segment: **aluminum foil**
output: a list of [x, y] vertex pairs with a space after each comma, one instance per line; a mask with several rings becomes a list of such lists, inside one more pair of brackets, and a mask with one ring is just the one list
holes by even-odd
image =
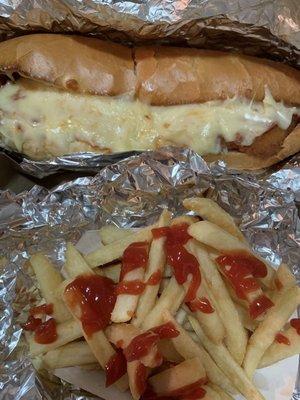
[[[0, 400], [32, 400], [45, 399], [68, 400], [86, 400], [92, 398], [78, 389], [45, 374], [37, 373], [28, 356], [28, 349], [23, 339], [20, 324], [26, 320], [28, 309], [40, 299], [34, 278], [28, 268], [27, 261], [30, 254], [38, 250], [46, 252], [60, 269], [64, 263], [65, 242], [69, 240], [76, 242], [86, 230], [96, 229], [109, 222], [121, 227], [138, 227], [154, 223], [163, 207], [168, 207], [176, 214], [183, 212], [181, 201], [188, 196], [204, 194], [216, 200], [222, 207], [233, 215], [255, 250], [277, 267], [281, 261], [286, 261], [300, 282], [300, 227], [293, 189], [300, 187], [300, 171], [294, 162], [290, 167], [267, 176], [257, 176], [228, 171], [222, 162], [209, 167], [200, 156], [188, 149], [178, 149], [169, 147], [157, 152], [147, 152], [106, 167], [94, 177], [84, 177], [63, 184], [50, 191], [37, 186], [26, 192], [16, 195], [8, 191], [0, 192], [0, 254], [8, 259], [0, 262]], [[296, 179], [297, 185], [292, 185]]]
[[2, 39], [18, 34], [38, 31], [49, 32], [76, 32], [101, 36], [124, 42], [135, 43], [158, 41], [180, 45], [190, 45], [217, 49], [238, 50], [246, 53], [281, 59], [299, 65], [299, 48], [300, 36], [299, 27], [300, 23], [299, 6], [297, 0], [275, 0], [271, 1], [255, 0], [157, 0], [143, 1], [87, 0], [0, 0], [0, 34]]

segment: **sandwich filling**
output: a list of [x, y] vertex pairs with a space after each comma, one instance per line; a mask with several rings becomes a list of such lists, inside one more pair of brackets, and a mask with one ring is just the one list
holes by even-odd
[[15, 82], [9, 82], [0, 88], [0, 139], [3, 144], [34, 159], [43, 159], [79, 151], [89, 151], [105, 153], [135, 150], [144, 150], [156, 148], [165, 144], [171, 144], [190, 147], [201, 155], [222, 152], [222, 142], [235, 142], [242, 146], [250, 146], [256, 138], [275, 126], [286, 129], [290, 126], [294, 114], [300, 115], [300, 108], [287, 106], [274, 100], [267, 89], [263, 102], [255, 102], [236, 97], [222, 101], [210, 101], [205, 103], [169, 106], [152, 106], [127, 96], [117, 97], [107, 97], [85, 94], [71, 93], [30, 80], [22, 78]]

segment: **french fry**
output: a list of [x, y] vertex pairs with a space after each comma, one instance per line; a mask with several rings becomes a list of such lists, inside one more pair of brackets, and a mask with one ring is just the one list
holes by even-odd
[[128, 236], [134, 232], [132, 229], [128, 229], [120, 228], [114, 225], [106, 225], [99, 229], [99, 232], [100, 238], [103, 244], [106, 245], [113, 243], [124, 238]]
[[[80, 324], [83, 335], [94, 355], [103, 369], [105, 369], [107, 362], [116, 354], [112, 346], [106, 337], [104, 331], [99, 331], [95, 332], [91, 335], [87, 335]], [[76, 248], [71, 243], [67, 243], [65, 269], [70, 277], [75, 277], [82, 274], [94, 274], [84, 259]], [[63, 299], [72, 316], [79, 322], [77, 305], [69, 302], [66, 294], [64, 291]], [[128, 389], [128, 381], [125, 375], [114, 384], [122, 391]]]
[[170, 395], [175, 392], [189, 385], [194, 384], [201, 380], [205, 384], [207, 379], [206, 376], [206, 372], [202, 364], [201, 360], [197, 357], [191, 359], [183, 361], [183, 362], [169, 369], [163, 371], [149, 378], [149, 382], [155, 393], [162, 396], [166, 395]]
[[222, 400], [218, 392], [214, 390], [214, 388], [210, 385], [204, 385], [203, 388], [205, 391], [206, 392], [204, 398], [203, 396], [202, 400]]
[[119, 281], [120, 274], [121, 268], [121, 263], [116, 263], [118, 264], [115, 264], [99, 268], [94, 268], [93, 272], [94, 271], [97, 274], [104, 276], [112, 280], [116, 283], [120, 282]]
[[218, 226], [210, 222], [206, 221], [201, 221], [191, 225], [188, 230], [189, 234], [194, 238], [200, 242], [217, 250], [222, 253], [238, 251], [241, 251], [253, 256], [253, 255], [257, 258], [264, 263], [267, 269], [267, 273], [266, 277], [260, 279], [263, 284], [268, 287], [272, 287], [274, 272], [273, 268], [269, 266], [266, 262], [257, 255], [255, 255], [247, 245], [225, 231]]
[[300, 353], [300, 337], [295, 328], [291, 327], [282, 333], [289, 340], [290, 344], [288, 345], [274, 341], [264, 354], [259, 364], [258, 368], [262, 368], [266, 367], [286, 358], [296, 355]]
[[199, 337], [202, 344], [206, 349], [219, 367], [227, 376], [233, 384], [239, 391], [247, 400], [263, 400], [264, 398], [255, 387], [246, 375], [242, 368], [236, 362], [223, 344], [216, 344], [209, 340], [205, 335], [200, 325], [197, 320], [193, 317], [189, 315], [189, 320], [194, 329], [196, 333]]
[[215, 384], [220, 386], [231, 393], [236, 393], [236, 391], [233, 387], [230, 381], [217, 365], [215, 363], [210, 356], [206, 351], [200, 344], [195, 342], [189, 335], [176, 321], [167, 310], [164, 314], [164, 322], [166, 323], [170, 321], [172, 322], [176, 329], [180, 334], [176, 337], [171, 339], [174, 346], [177, 351], [183, 358], [187, 360], [192, 358], [196, 356], [200, 358], [203, 364], [207, 374], [209, 381]]
[[[202, 276], [200, 285], [197, 291], [196, 297], [196, 301], [204, 301], [208, 304], [208, 308], [211, 308], [212, 312], [205, 312], [197, 310], [193, 313], [201, 325], [204, 330], [205, 334], [213, 341], [217, 343], [221, 342], [225, 336], [225, 329], [222, 320], [221, 320], [217, 309], [213, 305], [214, 302], [208, 286], [206, 280], [205, 276]], [[187, 250], [191, 253], [193, 253], [193, 241], [190, 240], [185, 246]], [[194, 302], [191, 302], [190, 308]], [[186, 285], [189, 286], [189, 284]]]
[[146, 330], [159, 325], [163, 322], [163, 314], [165, 310], [169, 310], [171, 314], [175, 314], [179, 308], [185, 297], [185, 293], [183, 287], [177, 283], [177, 282], [174, 276], [170, 280], [168, 285], [162, 293], [160, 297], [157, 301], [155, 305], [144, 320], [142, 324], [142, 329]]
[[232, 396], [225, 392], [223, 389], [216, 385], [211, 383], [210, 382], [208, 386], [212, 388], [213, 390], [219, 394], [220, 400], [234, 400]]
[[152, 241], [152, 234], [151, 230], [158, 225], [152, 225], [137, 232], [129, 235], [117, 241], [102, 247], [93, 252], [90, 253], [85, 256], [85, 259], [89, 265], [93, 268], [99, 266], [112, 262], [121, 258], [126, 248], [131, 244], [135, 242]]
[[[127, 370], [129, 381], [129, 385], [131, 394], [134, 400], [138, 400], [142, 394], [146, 385], [146, 381], [148, 373], [148, 372], [145, 366], [138, 360], [133, 360], [135, 361], [128, 362], [127, 365]], [[142, 381], [142, 385], [141, 383], [140, 381]]]
[[241, 321], [244, 327], [245, 328], [250, 331], [253, 332], [254, 332], [257, 327], [259, 323], [257, 320], [254, 320], [250, 318], [249, 313], [246, 308], [245, 308], [238, 303], [235, 303], [235, 307], [239, 315]]
[[[111, 321], [117, 323], [126, 322], [131, 320], [135, 313], [138, 302], [140, 295], [138, 294], [118, 294], [114, 308], [111, 317]], [[127, 273], [124, 279], [126, 282], [135, 281], [143, 281], [144, 275], [144, 268], [140, 267], [133, 270]]]
[[292, 287], [297, 285], [296, 279], [286, 264], [282, 263], [279, 267], [275, 273], [274, 278], [273, 285], [274, 289], [271, 293], [271, 297], [273, 302], [276, 301], [283, 291], [287, 290]]
[[245, 242], [245, 238], [235, 223], [231, 215], [226, 212], [215, 202], [208, 198], [200, 197], [195, 198], [189, 198], [184, 200], [183, 203], [184, 207], [188, 210], [193, 211], [203, 219], [213, 223], [217, 225], [221, 228], [237, 238], [238, 239], [243, 242]]
[[64, 265], [64, 269], [67, 274], [70, 278], [75, 278], [79, 275], [86, 274], [92, 274], [94, 273], [85, 260], [73, 244], [69, 242], [66, 247], [66, 260]]
[[195, 242], [194, 241], [192, 249], [193, 253], [198, 260], [203, 274], [214, 298], [215, 302], [214, 304], [217, 309], [222, 320], [226, 331], [226, 344], [234, 359], [241, 365], [245, 354], [248, 339], [247, 334], [243, 326], [239, 315], [216, 266], [205, 249]]
[[[155, 276], [155, 274], [159, 274], [162, 276], [164, 268], [166, 261], [166, 256], [164, 251], [165, 237], [160, 237], [162, 238], [153, 239], [151, 245], [149, 253], [149, 261], [147, 269], [144, 278], [144, 282], [147, 282], [151, 276]], [[153, 307], [156, 301], [160, 284], [160, 280], [157, 284], [153, 285], [147, 285], [144, 291], [139, 298], [137, 307], [135, 315], [137, 315], [133, 319], [132, 323], [137, 326], [141, 326], [142, 322]], [[171, 218], [171, 213], [165, 209], [161, 215], [158, 223], [158, 227], [164, 227], [169, 225]]]
[[[97, 331], [92, 334], [88, 336], [84, 331], [80, 323], [81, 330], [84, 337], [92, 352], [102, 368], [104, 369], [111, 358], [115, 355], [115, 351], [110, 343], [106, 337], [104, 331]], [[115, 384], [119, 389], [119, 390], [123, 391], [127, 390], [128, 386], [128, 380], [127, 376], [122, 376]], [[74, 312], [74, 307], [69, 304], [66, 299], [66, 304], [74, 318], [79, 322], [76, 310]], [[65, 300], [65, 295], [63, 297]]]
[[[140, 329], [131, 324], [119, 323], [121, 324], [113, 324], [109, 326], [106, 330], [106, 334], [109, 339], [115, 346], [120, 348], [125, 349], [135, 337], [143, 333]], [[140, 358], [140, 360], [145, 367], [154, 368], [161, 364], [161, 359], [158, 355], [157, 345], [153, 345], [147, 355]]]
[[47, 257], [41, 253], [37, 253], [32, 255], [30, 259], [30, 263], [36, 276], [42, 296], [48, 304], [53, 304], [53, 316], [57, 322], [63, 322], [71, 318], [71, 316], [63, 302], [56, 294], [57, 287], [63, 282], [63, 278], [57, 269], [53, 265]]
[[174, 345], [171, 340], [167, 339], [161, 339], [158, 344], [158, 348], [160, 353], [163, 357], [164, 359], [172, 362], [179, 363], [184, 359], [179, 353], [176, 349]]
[[261, 359], [266, 351], [272, 343], [276, 334], [282, 329], [289, 318], [296, 309], [300, 301], [300, 288], [296, 287], [292, 287], [281, 294], [274, 306], [268, 311], [265, 318], [258, 326], [250, 338], [248, 345], [247, 350], [243, 364], [246, 373], [251, 380], [255, 371], [259, 364]]
[[48, 369], [53, 370], [57, 368], [61, 368], [73, 366], [79, 366], [88, 364], [97, 363], [97, 360], [88, 345], [85, 341], [80, 341], [67, 344], [54, 350], [49, 351], [42, 357], [42, 361]]
[[49, 344], [40, 344], [35, 341], [33, 337], [29, 337], [30, 355], [35, 356], [42, 354], [60, 347], [79, 338], [83, 336], [81, 326], [77, 321], [72, 319], [63, 323], [57, 324], [56, 328], [57, 334], [57, 340]]
[[179, 216], [172, 219], [171, 224], [171, 225], [175, 225], [186, 224], [190, 225], [198, 221], [198, 218], [186, 215], [181, 215], [183, 216]]

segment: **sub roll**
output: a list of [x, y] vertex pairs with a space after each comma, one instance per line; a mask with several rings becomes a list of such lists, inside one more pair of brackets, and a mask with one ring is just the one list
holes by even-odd
[[209, 161], [224, 159], [232, 168], [253, 170], [269, 166], [300, 151], [300, 72], [286, 65], [272, 61], [234, 54], [205, 50], [169, 47], [139, 47], [131, 48], [94, 38], [51, 34], [35, 34], [16, 38], [0, 43], [0, 143], [35, 160], [43, 160], [76, 152], [112, 153], [125, 151], [155, 149], [168, 144], [190, 147]]

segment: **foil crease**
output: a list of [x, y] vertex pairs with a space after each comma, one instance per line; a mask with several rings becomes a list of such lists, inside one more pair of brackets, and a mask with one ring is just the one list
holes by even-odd
[[0, 0], [0, 39], [31, 32], [73, 32], [85, 34], [90, 34], [128, 43], [143, 43], [159, 42], [180, 45], [189, 45], [215, 49], [238, 50], [249, 54], [280, 59], [299, 66], [300, 19], [297, 0], [274, 0], [270, 2], [259, 0], [214, 0], [210, 1], [200, 0], [168, 0], [132, 1], [96, 0], [14, 0], [10, 1]]
[[29, 358], [27, 346], [22, 335], [21, 323], [25, 321], [29, 308], [38, 302], [39, 296], [35, 280], [28, 266], [29, 255], [37, 251], [45, 252], [60, 269], [63, 265], [66, 240], [76, 242], [86, 230], [96, 229], [109, 222], [121, 227], [138, 227], [150, 224], [156, 220], [163, 207], [167, 207], [176, 214], [183, 212], [181, 200], [189, 196], [205, 194], [215, 200], [234, 217], [256, 251], [277, 267], [282, 261], [287, 262], [300, 284], [300, 228], [296, 202], [297, 192], [292, 190], [299, 188], [300, 176], [299, 164], [295, 160], [281, 170], [265, 176], [228, 171], [222, 162], [209, 167], [202, 158], [191, 150], [169, 147], [155, 152], [146, 152], [108, 166], [93, 177], [83, 177], [63, 184], [50, 191], [35, 185], [30, 191], [16, 195], [8, 191], [0, 192], [0, 253], [6, 260], [0, 259], [0, 394], [1, 400], [34, 400], [45, 399], [68, 400], [90, 400], [95, 398], [66, 383], [43, 373], [37, 373]]

